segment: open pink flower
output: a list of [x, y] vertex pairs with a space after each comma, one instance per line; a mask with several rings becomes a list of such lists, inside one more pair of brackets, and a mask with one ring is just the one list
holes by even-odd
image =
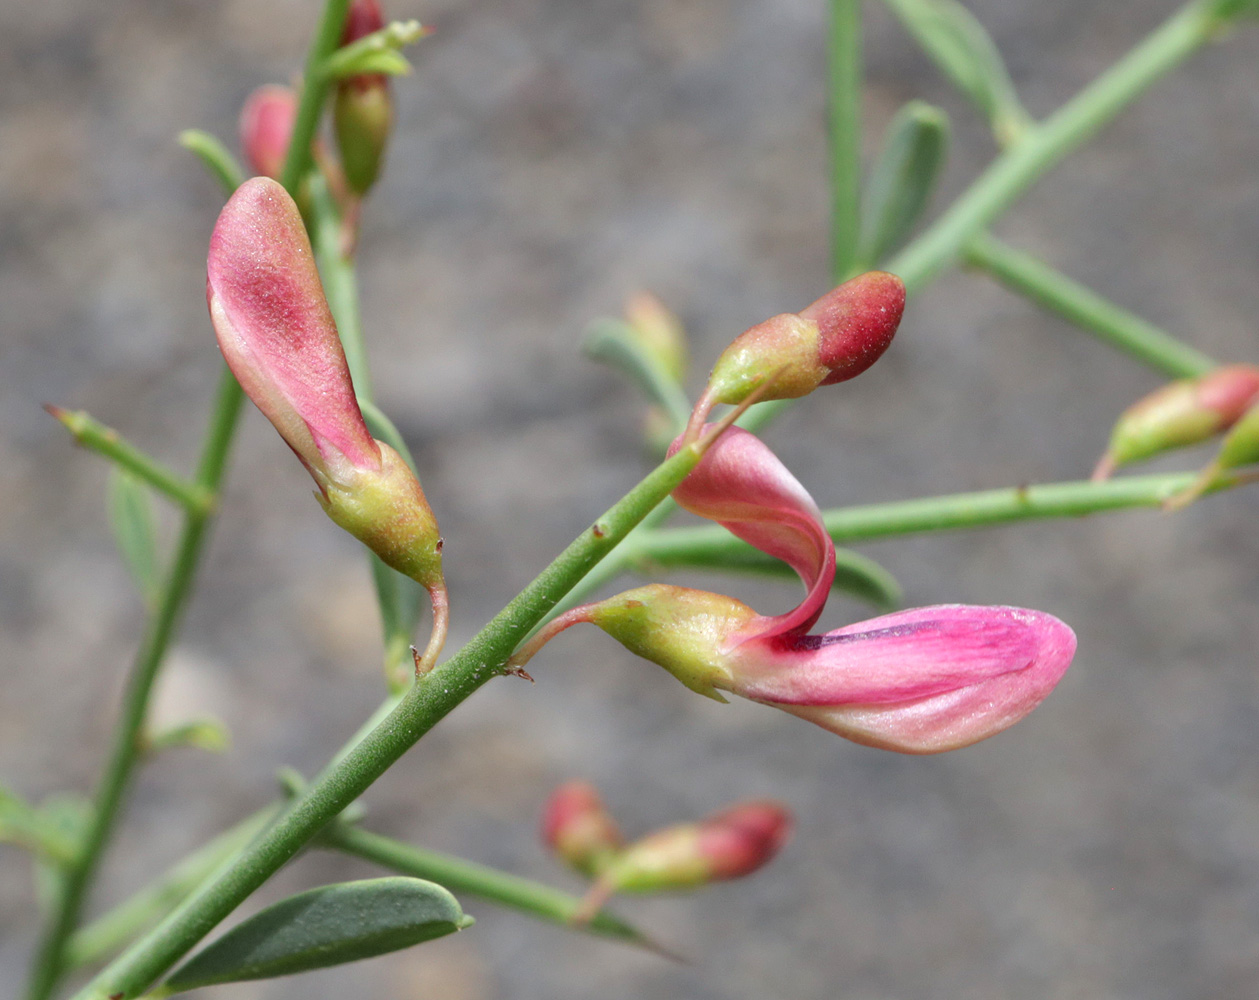
[[688, 687], [719, 700], [723, 691], [780, 708], [858, 743], [910, 753], [933, 753], [969, 745], [1009, 727], [1043, 700], [1068, 668], [1075, 650], [1075, 635], [1064, 623], [1045, 613], [1018, 608], [947, 605], [907, 610], [818, 635], [807, 634], [822, 611], [835, 571], [833, 544], [813, 500], [768, 448], [752, 435], [735, 427], [716, 443], [674, 495], [682, 506], [720, 523], [752, 545], [793, 565], [807, 588], [802, 604], [781, 616], [763, 616], [733, 597], [656, 583], [569, 611], [556, 619], [516, 655], [523, 661], [552, 636], [578, 622], [595, 623], [632, 651], [665, 667]]

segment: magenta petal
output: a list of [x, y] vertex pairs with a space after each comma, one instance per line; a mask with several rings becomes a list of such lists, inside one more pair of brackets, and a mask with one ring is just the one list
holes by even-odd
[[[821, 520], [820, 510], [805, 489], [760, 439], [739, 427], [732, 427], [713, 445], [696, 468], [673, 493], [674, 499], [687, 510], [718, 522], [740, 538], [764, 552], [793, 566], [809, 591], [799, 607], [785, 615], [758, 620], [757, 635], [761, 638], [806, 631], [819, 617], [835, 572], [834, 546]], [[671, 453], [680, 445], [675, 440]]]
[[281, 185], [267, 178], [255, 178], [242, 185], [223, 208], [211, 239], [208, 263], [207, 298], [220, 347], [229, 366], [245, 390], [316, 477], [342, 478], [353, 469], [380, 469], [380, 452], [367, 429], [356, 401], [345, 356], [321, 286], [309, 240], [296, 205]]
[[1076, 646], [1072, 630], [1053, 616], [1020, 608], [947, 605], [910, 610], [863, 622], [821, 636], [746, 642], [735, 650], [729, 665], [734, 681], [731, 690], [744, 697], [778, 706], [857, 742], [913, 753], [931, 753], [963, 746], [999, 732], [1025, 716], [1046, 697], [1069, 667]]

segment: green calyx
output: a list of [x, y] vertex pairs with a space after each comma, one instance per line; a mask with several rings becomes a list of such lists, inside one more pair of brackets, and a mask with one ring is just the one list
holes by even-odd
[[775, 316], [751, 328], [736, 338], [717, 360], [709, 380], [709, 393], [715, 403], [740, 404], [759, 386], [779, 372], [771, 389], [762, 399], [790, 399], [805, 396], [818, 387], [830, 372], [819, 361], [819, 329], [817, 323], [795, 314], [786, 313]]
[[339, 85], [334, 99], [333, 118], [335, 134], [347, 183], [356, 194], [363, 195], [374, 185], [382, 168], [385, 150], [393, 121], [392, 101], [388, 86], [383, 77], [371, 78], [365, 86], [355, 79]]
[[329, 517], [373, 551], [386, 565], [415, 580], [430, 591], [443, 586], [441, 551], [442, 542], [435, 517], [414, 474], [404, 460], [388, 445], [378, 441], [382, 462], [379, 471], [359, 470], [346, 482], [326, 485], [323, 495], [316, 494]]
[[725, 702], [717, 688], [730, 688], [731, 676], [725, 664], [724, 640], [757, 616], [747, 605], [727, 596], [661, 584], [652, 584], [623, 593], [593, 606], [587, 618], [632, 652], [663, 667], [690, 689], [718, 701]]

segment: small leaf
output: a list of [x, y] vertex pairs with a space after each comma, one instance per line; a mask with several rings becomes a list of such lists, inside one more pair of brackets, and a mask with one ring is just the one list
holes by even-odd
[[20, 846], [55, 864], [66, 864], [73, 860], [77, 847], [77, 830], [66, 830], [56, 818], [48, 815], [44, 810], [35, 808], [23, 799], [6, 789], [0, 787], [0, 841]]
[[921, 101], [911, 101], [899, 110], [888, 126], [883, 147], [871, 171], [862, 205], [861, 236], [858, 255], [864, 267], [876, 265], [898, 248], [908, 236], [928, 205], [945, 158], [949, 132], [948, 119], [943, 111]]
[[271, 906], [233, 928], [178, 969], [162, 987], [162, 992], [180, 992], [207, 985], [279, 976], [331, 966], [391, 952], [463, 929], [472, 923], [449, 891], [434, 883], [407, 877], [389, 877], [324, 886], [293, 896]]
[[219, 753], [227, 751], [230, 747], [230, 732], [221, 720], [210, 717], [196, 719], [147, 736], [145, 749], [150, 752], [177, 747], [189, 747]]
[[621, 320], [608, 318], [597, 321], [591, 325], [583, 341], [582, 348], [587, 357], [603, 363], [625, 375], [649, 400], [663, 408], [673, 420], [683, 427], [690, 413], [690, 403], [677, 379], [661, 362], [660, 356], [646, 345], [630, 324]]
[[955, 0], [887, 0], [888, 5], [937, 66], [987, 117], [998, 144], [1004, 147], [1015, 141], [1031, 121], [1020, 102], [1001, 55], [988, 33], [967, 8]]
[[161, 572], [157, 547], [155, 518], [150, 495], [144, 484], [133, 475], [116, 467], [111, 472], [108, 497], [109, 516], [116, 543], [135, 579], [145, 603], [151, 608], [158, 600], [161, 590]]
[[331, 81], [367, 74], [408, 75], [412, 70], [410, 63], [397, 49], [419, 40], [429, 33], [417, 20], [394, 22], [337, 50], [324, 63], [323, 72]]
[[215, 136], [202, 130], [190, 129], [180, 133], [178, 137], [179, 144], [199, 158], [208, 171], [221, 185], [225, 194], [230, 195], [242, 184], [245, 179], [241, 168], [232, 155]]

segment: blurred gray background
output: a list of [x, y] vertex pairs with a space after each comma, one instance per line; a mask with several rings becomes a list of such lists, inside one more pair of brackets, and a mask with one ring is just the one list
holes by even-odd
[[[577, 890], [536, 843], [537, 811], [554, 784], [579, 775], [597, 783], [630, 833], [702, 814], [743, 796], [780, 796], [799, 814], [797, 838], [771, 867], [749, 880], [684, 897], [627, 900], [620, 910], [694, 959], [681, 966], [467, 900], [475, 930], [356, 968], [218, 990], [223, 997], [613, 998], [1235, 998], [1259, 995], [1259, 533], [1259, 491], [1214, 498], [1174, 518], [1146, 511], [867, 545], [905, 583], [907, 603], [1010, 602], [1053, 611], [1077, 628], [1080, 654], [1063, 684], [1027, 722], [991, 741], [941, 758], [909, 758], [853, 746], [778, 711], [698, 699], [594, 630], [573, 631], [536, 661], [537, 685], [494, 681], [408, 755], [367, 797], [374, 828]], [[400, 120], [386, 177], [367, 208], [360, 266], [378, 398], [409, 438], [446, 539], [456, 643], [468, 636], [643, 471], [636, 393], [576, 351], [584, 326], [641, 287], [655, 290], [689, 325], [699, 381], [719, 349], [750, 323], [806, 304], [827, 288], [822, 0], [409, 0], [390, 9], [438, 28], [414, 51], [417, 73], [395, 87]], [[183, 470], [192, 467], [219, 362], [204, 309], [204, 253], [221, 195], [173, 136], [195, 125], [234, 141], [236, 111], [252, 87], [294, 74], [317, 11], [315, 0], [43, 0], [0, 10], [0, 662], [0, 780], [32, 798], [93, 783], [143, 616], [105, 523], [103, 460], [75, 448], [39, 403], [85, 408]], [[252, 408], [243, 423], [220, 521], [159, 702], [163, 718], [214, 711], [235, 734], [227, 755], [174, 750], [143, 770], [92, 905], [95, 912], [272, 795], [278, 765], [314, 772], [381, 699], [377, 626], [365, 561], [310, 500], [310, 480]], [[896, 345], [870, 374], [799, 405], [767, 437], [823, 507], [1086, 476], [1118, 412], [1161, 379], [978, 276], [952, 272], [912, 301]], [[1014, 207], [997, 231], [1223, 360], [1259, 360], [1259, 26], [1198, 54]], [[1049, 113], [1173, 11], [1171, 0], [974, 0], [1033, 115]], [[881, 7], [868, 5], [867, 163], [893, 110], [916, 95], [948, 109], [956, 134], [938, 206], [965, 186], [994, 152], [985, 130]], [[16, 990], [36, 928], [28, 861], [6, 846], [0, 849], [0, 982]], [[319, 854], [294, 862], [260, 899], [372, 870]], [[680, 576], [778, 611], [796, 599], [789, 587]], [[837, 598], [822, 623], [830, 629], [869, 612]], [[1195, 468], [1205, 452], [1154, 466]]]

